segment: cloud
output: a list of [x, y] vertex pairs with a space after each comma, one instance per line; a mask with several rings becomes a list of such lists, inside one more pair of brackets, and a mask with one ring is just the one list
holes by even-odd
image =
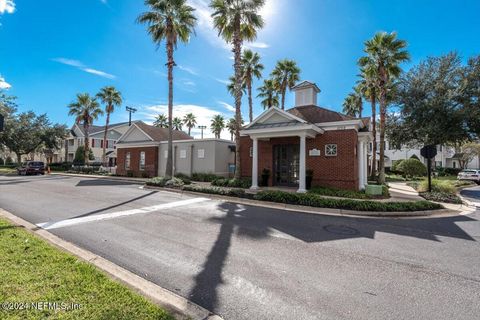
[[[213, 117], [219, 114], [224, 116], [226, 121], [229, 119], [223, 113], [205, 106], [189, 104], [173, 105], [173, 116], [176, 117], [182, 118], [189, 113], [193, 113], [197, 119], [197, 126], [196, 128], [192, 128], [191, 135], [197, 139], [201, 138], [201, 131], [198, 127], [200, 125], [204, 125], [208, 127], [204, 131], [204, 138], [214, 138], [214, 134], [210, 131], [210, 124]], [[142, 108], [142, 110], [137, 114], [144, 116], [146, 122], [152, 124], [158, 114], [168, 114], [168, 105], [163, 104], [161, 105], [147, 106]], [[221, 138], [226, 139], [231, 139], [228, 130], [224, 129], [221, 134]], [[187, 128], [183, 127], [185, 132]]]
[[5, 81], [5, 80], [0, 74], [0, 89], [4, 89], [6, 90], [11, 88], [11, 85]]
[[194, 69], [186, 66], [180, 65], [178, 65], [178, 68], [181, 70], [191, 74], [192, 75], [198, 76], [200, 74]]
[[226, 109], [231, 112], [235, 112], [235, 107], [230, 104], [227, 103], [223, 101], [216, 101]]
[[15, 9], [15, 4], [13, 0], [0, 0], [0, 14], [8, 13], [10, 14], [14, 13]]
[[265, 49], [270, 47], [267, 43], [261, 42], [254, 42], [252, 43], [245, 43], [245, 47], [247, 48], [254, 49]]
[[196, 85], [196, 83], [191, 80], [187, 79], [183, 79], [185, 80], [182, 80], [182, 83], [187, 86], [195, 87]]
[[88, 67], [78, 60], [70, 59], [61, 57], [59, 58], [54, 58], [51, 60], [65, 65], [66, 65], [78, 68], [80, 70], [84, 71], [84, 72], [92, 74], [109, 79], [114, 79], [117, 77], [113, 75], [106, 72]]
[[227, 85], [231, 84], [230, 83], [230, 81], [228, 80], [226, 80], [218, 78], [214, 78], [217, 82]]

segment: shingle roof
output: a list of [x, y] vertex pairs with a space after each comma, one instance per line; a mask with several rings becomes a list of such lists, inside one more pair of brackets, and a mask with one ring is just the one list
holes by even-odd
[[[143, 122], [139, 122], [135, 124], [155, 141], [161, 142], [162, 141], [167, 141], [168, 139], [168, 128], [161, 128], [148, 125]], [[183, 131], [176, 130], [173, 130], [173, 140], [187, 140], [194, 139]]]
[[[94, 133], [102, 132], [105, 130], [105, 126], [101, 126], [93, 125], [89, 127], [89, 133], [90, 135]], [[120, 122], [122, 123], [109, 124], [108, 129], [111, 129], [120, 126], [126, 125], [129, 123], [127, 122]], [[83, 127], [80, 123], [78, 126], [83, 135], [85, 132]], [[136, 121], [132, 121], [132, 123], [136, 123]]]
[[346, 115], [321, 107], [313, 105], [309, 105], [307, 106], [303, 106], [295, 107], [286, 111], [293, 115], [302, 119], [310, 123], [316, 123], [329, 122], [351, 120], [359, 119], [357, 118]]

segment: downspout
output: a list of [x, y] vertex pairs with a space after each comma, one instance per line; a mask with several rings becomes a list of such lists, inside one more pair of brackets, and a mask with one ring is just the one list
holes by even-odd
[[194, 154], [193, 156], [194, 148], [194, 144], [193, 144], [189, 147], [191, 148], [190, 153], [190, 176], [194, 175], [193, 174], [193, 160]]
[[174, 147], [173, 158], [173, 170], [172, 175], [174, 176], [176, 175], [176, 171], [177, 157], [177, 147], [179, 146], [175, 145]]

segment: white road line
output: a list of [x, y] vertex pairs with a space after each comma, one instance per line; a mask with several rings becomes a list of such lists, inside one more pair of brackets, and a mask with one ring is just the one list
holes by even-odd
[[60, 228], [74, 225], [78, 224], [111, 219], [138, 214], [152, 212], [160, 210], [198, 203], [203, 202], [210, 199], [204, 198], [195, 198], [193, 199], [184, 200], [168, 203], [166, 203], [154, 206], [109, 213], [102, 214], [68, 219], [59, 221], [55, 221], [40, 223], [36, 224], [37, 226], [46, 230]]

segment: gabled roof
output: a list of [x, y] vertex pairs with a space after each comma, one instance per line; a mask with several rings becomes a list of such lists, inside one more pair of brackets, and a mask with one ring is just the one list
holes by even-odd
[[313, 82], [312, 82], [305, 80], [296, 85], [292, 87], [292, 90], [296, 91], [294, 90], [310, 87], [316, 88], [315, 89], [318, 94], [321, 91], [317, 85]]
[[[101, 126], [93, 125], [89, 127], [89, 135], [92, 135], [96, 133], [103, 132], [104, 132], [105, 128], [105, 126]], [[128, 125], [129, 122], [120, 122], [122, 123], [109, 124], [108, 129], [108, 130], [113, 129], [117, 127]], [[82, 125], [78, 124], [78, 127], [84, 136], [86, 134]], [[139, 121], [138, 120], [136, 121], [132, 121], [132, 125], [133, 124]]]
[[295, 107], [286, 111], [287, 112], [310, 123], [319, 123], [341, 121], [358, 120], [358, 118], [342, 114], [338, 112], [334, 111], [321, 107], [313, 105], [309, 105], [307, 106], [303, 106]]
[[[300, 123], [302, 124], [307, 122], [307, 121], [283, 110], [279, 108], [275, 107], [273, 107], [266, 110], [260, 115], [252, 122], [245, 127], [245, 129], [266, 125], [265, 121], [274, 116], [277, 115], [284, 119], [281, 123], [289, 123], [291, 122], [296, 123]], [[277, 122], [275, 123], [279, 123], [281, 122]]]
[[[132, 124], [132, 125], [118, 140], [118, 144], [124, 143], [123, 138], [128, 136], [133, 130], [138, 130], [144, 135], [145, 139], [141, 141], [161, 142], [164, 141], [168, 141], [168, 136], [169, 132], [168, 128], [161, 128], [149, 125], [141, 121], [136, 122]], [[177, 130], [173, 130], [173, 140], [189, 140], [194, 139], [184, 132]], [[140, 141], [133, 141], [130, 143], [137, 142], [142, 142]], [[125, 142], [126, 143], [130, 142]]]

